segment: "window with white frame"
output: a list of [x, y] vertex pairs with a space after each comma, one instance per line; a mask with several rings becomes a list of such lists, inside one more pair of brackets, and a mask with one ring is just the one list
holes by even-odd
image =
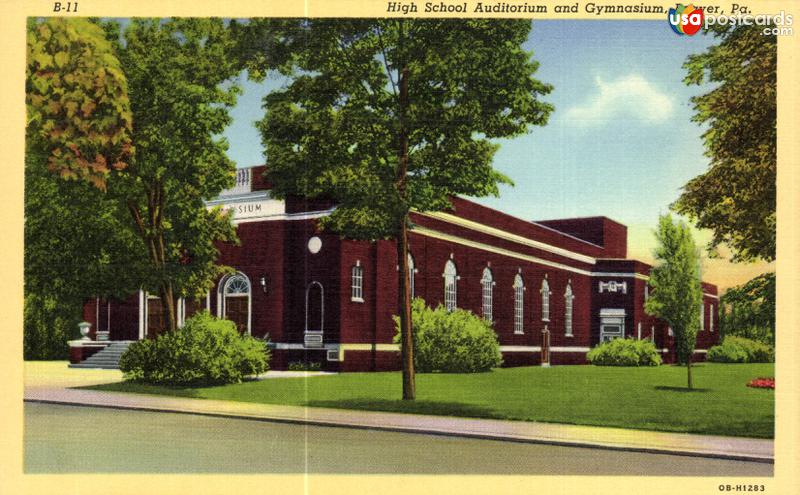
[[483, 271], [481, 279], [482, 295], [482, 308], [483, 318], [489, 322], [493, 322], [493, 289], [494, 283], [492, 273], [490, 268], [486, 267]]
[[704, 311], [705, 307], [704, 303], [701, 302], [700, 309], [700, 331], [704, 331], [705, 329], [705, 324]]
[[646, 283], [645, 282], [644, 289], [644, 300], [646, 303], [649, 298], [649, 285]]
[[355, 302], [363, 302], [363, 268], [360, 264], [358, 260], [351, 270], [351, 300]]
[[542, 310], [542, 321], [548, 322], [550, 319], [550, 297], [551, 293], [547, 279], [546, 278], [542, 280], [541, 288]]
[[410, 296], [412, 300], [415, 296], [415, 274], [416, 270], [415, 268], [414, 259], [410, 252], [408, 254], [409, 283], [410, 287]]
[[444, 282], [444, 300], [447, 311], [453, 311], [457, 306], [457, 279], [458, 279], [456, 267], [452, 260], [448, 260], [445, 265], [443, 274]]
[[522, 277], [520, 274], [516, 274], [513, 285], [514, 293], [514, 333], [518, 334], [522, 334], [524, 329], [524, 285]]
[[565, 292], [564, 296], [565, 300], [565, 315], [564, 319], [565, 323], [565, 336], [573, 336], [573, 303], [574, 297], [573, 292], [571, 287], [571, 283], [568, 283]]
[[709, 307], [709, 332], [713, 332], [714, 330], [714, 306], [712, 303]]
[[251, 285], [248, 277], [240, 271], [221, 280], [218, 301], [218, 316], [234, 322], [241, 333], [250, 333], [251, 315]]

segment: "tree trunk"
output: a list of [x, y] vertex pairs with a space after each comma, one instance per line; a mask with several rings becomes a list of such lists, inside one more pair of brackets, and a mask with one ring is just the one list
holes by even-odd
[[[406, 210], [400, 218], [397, 239], [398, 275], [398, 306], [400, 315], [401, 351], [403, 382], [403, 400], [414, 400], [416, 395], [415, 390], [415, 382], [412, 327], [411, 317], [410, 278], [408, 262], [408, 214]], [[408, 66], [404, 63], [400, 71], [399, 90], [399, 106], [400, 126], [397, 179], [396, 186], [399, 198], [402, 203], [407, 203], [406, 191], [409, 155], [409, 133], [406, 126], [405, 115], [409, 104], [408, 97]]]
[[176, 307], [173, 287], [171, 282], [167, 281], [161, 286], [159, 295], [164, 309], [164, 314], [166, 317], [166, 329], [171, 332], [177, 328]]
[[415, 386], [414, 353], [411, 312], [410, 277], [408, 259], [408, 237], [407, 220], [404, 220], [397, 238], [398, 276], [398, 301], [401, 337], [401, 349], [403, 384], [403, 400], [414, 400], [416, 395]]
[[691, 370], [691, 355], [687, 360], [687, 385], [690, 390], [693, 388]]

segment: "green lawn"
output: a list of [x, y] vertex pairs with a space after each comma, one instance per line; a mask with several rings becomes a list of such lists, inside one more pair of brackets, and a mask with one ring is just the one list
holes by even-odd
[[417, 401], [401, 401], [401, 373], [353, 373], [305, 378], [270, 379], [225, 386], [192, 389], [148, 386], [126, 382], [90, 387], [94, 389], [264, 403], [398, 412], [608, 426], [665, 431], [770, 438], [774, 436], [774, 394], [772, 390], [745, 387], [748, 380], [763, 376], [774, 376], [774, 364], [725, 364], [703, 363], [693, 367], [694, 391], [686, 390], [686, 369], [682, 367], [626, 368], [583, 366], [530, 367], [499, 369], [483, 374], [417, 374]]

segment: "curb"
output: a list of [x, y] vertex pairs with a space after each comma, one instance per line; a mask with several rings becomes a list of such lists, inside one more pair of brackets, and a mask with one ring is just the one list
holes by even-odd
[[576, 440], [557, 440], [510, 435], [447, 430], [425, 427], [384, 426], [332, 421], [306, 418], [297, 418], [263, 415], [259, 416], [203, 411], [194, 411], [172, 408], [103, 404], [87, 404], [63, 400], [23, 398], [23, 402], [123, 410], [169, 413], [276, 423], [318, 426], [432, 435], [461, 438], [479, 439], [554, 446], [587, 448], [640, 453], [671, 455], [774, 464], [774, 456], [768, 457], [754, 455], [682, 450], [670, 448], [641, 447]]

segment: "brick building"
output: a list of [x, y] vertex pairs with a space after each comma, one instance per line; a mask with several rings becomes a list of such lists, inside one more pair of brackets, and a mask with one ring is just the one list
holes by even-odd
[[[534, 222], [520, 219], [457, 197], [450, 212], [412, 213], [413, 230], [409, 233], [412, 295], [424, 298], [428, 304], [464, 308], [491, 320], [499, 339], [505, 366], [586, 363], [586, 353], [600, 341], [622, 337], [652, 339], [668, 363], [674, 359], [672, 331], [662, 322], [644, 313], [650, 265], [627, 258], [627, 227], [602, 216]], [[236, 186], [208, 204], [231, 208], [241, 245], [221, 245], [220, 262], [237, 270], [219, 281], [215, 290], [199, 301], [179, 300], [178, 323], [202, 307], [235, 322], [241, 331], [257, 337], [268, 336], [273, 348], [272, 369], [285, 369], [291, 361], [321, 362], [324, 369], [347, 371], [399, 369], [399, 347], [392, 343], [396, 330], [392, 319], [397, 307], [397, 259], [392, 241], [365, 242], [340, 239], [335, 233], [317, 230], [315, 220], [330, 213], [332, 205], [295, 198], [284, 201], [273, 200], [262, 178], [263, 167], [238, 170]], [[73, 344], [72, 360], [77, 363], [109, 342], [135, 340], [155, 335], [163, 329], [159, 299], [143, 292], [125, 301], [92, 300], [85, 305], [84, 318], [92, 324], [91, 341]], [[716, 286], [703, 283], [703, 325], [697, 341], [697, 359], [703, 359], [706, 349], [717, 342], [718, 295]]]

